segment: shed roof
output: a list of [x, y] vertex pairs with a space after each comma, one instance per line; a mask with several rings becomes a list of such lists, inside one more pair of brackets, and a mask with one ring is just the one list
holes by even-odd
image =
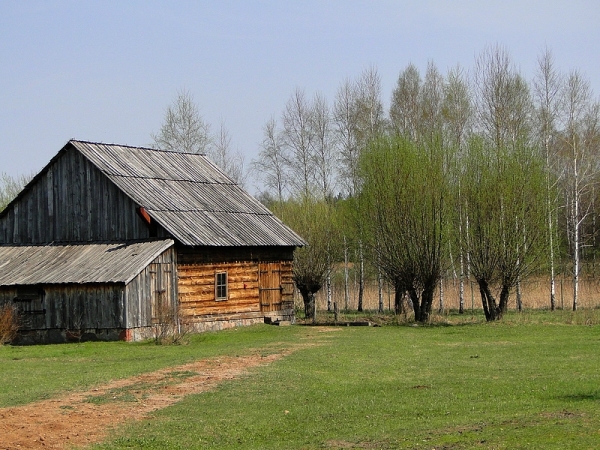
[[71, 140], [66, 146], [72, 145], [88, 159], [120, 189], [128, 196], [147, 211], [150, 216], [184, 245], [197, 246], [301, 246], [305, 244], [302, 238], [284, 224], [268, 209], [234, 182], [204, 155], [166, 151], [146, 148]]
[[128, 283], [134, 278], [149, 264], [163, 252], [174, 245], [174, 240], [168, 239], [155, 241], [87, 244], [19, 246], [0, 246], [0, 285], [67, 284], [105, 283]]

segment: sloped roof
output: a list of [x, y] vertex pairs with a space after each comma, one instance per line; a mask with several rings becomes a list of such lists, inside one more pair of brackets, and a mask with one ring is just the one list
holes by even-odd
[[153, 241], [126, 243], [113, 243], [23, 246], [0, 246], [0, 286], [46, 284], [122, 283], [127, 284], [134, 278], [149, 264], [164, 251], [174, 245], [174, 241], [170, 239]]
[[204, 155], [163, 151], [145, 148], [71, 140], [67, 145], [71, 144], [88, 159], [120, 189], [134, 201], [145, 209], [152, 218], [184, 245], [197, 246], [303, 246], [305, 242], [263, 205], [237, 185]]

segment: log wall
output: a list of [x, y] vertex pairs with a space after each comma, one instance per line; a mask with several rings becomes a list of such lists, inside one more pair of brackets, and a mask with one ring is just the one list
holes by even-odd
[[[179, 279], [178, 284], [180, 311], [183, 321], [217, 315], [222, 316], [232, 316], [236, 314], [241, 314], [250, 317], [254, 313], [260, 315], [258, 275], [258, 263], [252, 262], [231, 263], [186, 265], [179, 265], [178, 270]], [[228, 291], [226, 300], [215, 300], [215, 275], [220, 272], [227, 272]]]
[[[282, 318], [285, 314], [286, 320], [293, 318], [293, 299], [292, 268], [293, 248], [189, 248], [183, 247], [178, 249], [178, 292], [181, 318], [186, 323], [251, 321], [252, 320], [262, 321], [265, 317]], [[215, 284], [216, 273], [226, 272], [228, 280], [228, 295], [226, 300], [216, 300]], [[222, 329], [221, 325], [214, 327], [199, 327], [203, 329]]]

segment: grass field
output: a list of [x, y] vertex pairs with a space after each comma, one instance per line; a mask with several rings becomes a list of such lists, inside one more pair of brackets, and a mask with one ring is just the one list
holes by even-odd
[[559, 311], [554, 313], [534, 311], [508, 315], [502, 323], [485, 324], [473, 317], [450, 316], [432, 326], [335, 327], [278, 327], [260, 326], [194, 336], [189, 345], [162, 347], [149, 344], [93, 343], [30, 347], [0, 347], [0, 364], [3, 383], [0, 389], [0, 406], [26, 403], [40, 398], [56, 396], [66, 389], [81, 389], [114, 379], [211, 356], [244, 354], [253, 348], [274, 349], [301, 342], [305, 347], [267, 366], [254, 369], [250, 375], [221, 383], [215, 390], [191, 396], [176, 404], [152, 414], [147, 420], [122, 425], [97, 449], [201, 449], [208, 448], [307, 449], [333, 448], [404, 449], [532, 449], [599, 448], [600, 442], [600, 332], [597, 310], [574, 312]]

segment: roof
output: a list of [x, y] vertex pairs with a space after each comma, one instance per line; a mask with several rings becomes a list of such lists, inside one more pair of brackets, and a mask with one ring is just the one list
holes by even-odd
[[163, 240], [127, 243], [74, 244], [64, 245], [8, 246], [0, 246], [0, 285], [67, 284], [106, 283], [128, 283], [134, 278], [149, 264], [164, 251], [174, 245], [174, 240]]
[[130, 198], [146, 210], [151, 217], [184, 245], [198, 246], [305, 246], [304, 240], [283, 223], [268, 209], [234, 182], [204, 155], [166, 151], [146, 148], [71, 140], [69, 144], [77, 149]]

